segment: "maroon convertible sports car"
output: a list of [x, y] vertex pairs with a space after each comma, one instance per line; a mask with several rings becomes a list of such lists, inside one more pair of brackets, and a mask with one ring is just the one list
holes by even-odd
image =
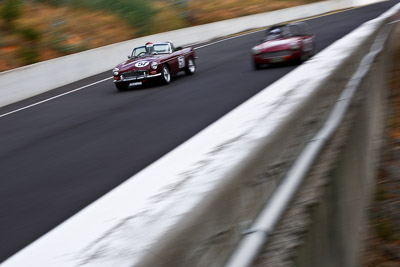
[[119, 64], [113, 70], [114, 82], [118, 90], [121, 91], [127, 90], [130, 85], [139, 85], [143, 84], [150, 79], [157, 79], [167, 85], [171, 80], [171, 76], [183, 70], [188, 76], [194, 73], [196, 69], [195, 60], [195, 52], [193, 48], [175, 48], [172, 42], [168, 42], [158, 43], [146, 43], [146, 45], [135, 48], [127, 61]]
[[262, 64], [270, 64], [291, 61], [296, 61], [300, 63], [304, 61], [315, 54], [315, 37], [309, 32], [308, 25], [304, 22], [298, 22], [289, 24], [272, 26], [268, 29], [265, 37], [261, 42], [261, 43], [252, 48], [253, 61], [255, 69], [260, 69]]

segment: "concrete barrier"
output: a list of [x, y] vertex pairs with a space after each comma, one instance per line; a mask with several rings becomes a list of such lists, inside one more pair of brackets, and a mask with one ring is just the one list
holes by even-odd
[[[323, 124], [339, 94], [358, 66], [363, 55], [368, 52], [377, 32], [388, 19], [388, 13], [363, 25], [316, 56], [246, 102], [191, 139], [45, 235], [3, 263], [1, 267], [26, 266], [154, 266], [222, 266], [240, 239], [242, 231], [248, 227], [263, 205], [270, 197], [299, 153]], [[313, 75], [318, 70], [319, 76]]]
[[[368, 207], [375, 191], [377, 169], [379, 162], [379, 154], [383, 131], [385, 127], [385, 117], [387, 97], [387, 87], [391, 71], [394, 49], [398, 49], [400, 41], [400, 24], [393, 29], [391, 36], [387, 41], [383, 51], [378, 57], [360, 86], [359, 99], [355, 100], [352, 109], [352, 118], [348, 118], [346, 138], [343, 143], [333, 170], [328, 177], [328, 182], [320, 202], [315, 208], [311, 216], [313, 223], [309, 228], [306, 235], [302, 239], [302, 244], [297, 251], [295, 259], [296, 266], [345, 266], [354, 267], [362, 265], [363, 244], [365, 240], [368, 220]], [[400, 12], [396, 18], [400, 20]]]
[[124, 60], [134, 47], [142, 45], [148, 41], [158, 41], [173, 40], [175, 44], [179, 46], [208, 41], [220, 37], [236, 33], [250, 29], [302, 18], [313, 16], [336, 10], [355, 6], [366, 1], [370, 2], [372, 1], [377, 2], [377, 0], [359, 0], [355, 3], [347, 0], [330, 0], [306, 5], [228, 20], [152, 35], [75, 54], [46, 61], [16, 69], [0, 73], [0, 107], [22, 100], [59, 87], [111, 69], [120, 62]]
[[[389, 37], [385, 42], [384, 48], [378, 55], [360, 84], [355, 98], [341, 126], [324, 151], [310, 173], [305, 184], [288, 210], [280, 225], [271, 238], [271, 242], [264, 247], [264, 252], [259, 257], [255, 266], [320, 266], [324, 267], [339, 266], [354, 267], [363, 265], [363, 248], [366, 235], [366, 225], [368, 221], [368, 206], [374, 193], [380, 146], [384, 129], [387, 97], [387, 87], [392, 67], [394, 50], [399, 48], [400, 34], [400, 26], [398, 22], [393, 28]], [[397, 5], [397, 15], [391, 19], [395, 21], [400, 19], [400, 5]]]

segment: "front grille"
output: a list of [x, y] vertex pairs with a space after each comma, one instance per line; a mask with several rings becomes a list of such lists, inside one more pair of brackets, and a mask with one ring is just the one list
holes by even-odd
[[267, 58], [282, 57], [290, 55], [290, 51], [286, 50], [281, 50], [283, 51], [277, 51], [264, 53], [263, 56], [265, 58]]
[[138, 71], [131, 71], [123, 73], [120, 75], [124, 78], [122, 79], [140, 78], [144, 78], [148, 75], [148, 71], [144, 70], [140, 70]]

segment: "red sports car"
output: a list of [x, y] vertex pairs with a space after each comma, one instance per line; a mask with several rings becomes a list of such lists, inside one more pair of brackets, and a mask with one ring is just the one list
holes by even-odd
[[193, 48], [183, 48], [181, 47], [175, 48], [172, 42], [168, 42], [158, 43], [146, 43], [146, 45], [135, 48], [130, 56], [128, 56], [128, 60], [118, 65], [113, 69], [114, 82], [118, 91], [123, 91], [128, 89], [130, 85], [143, 85], [147, 80], [156, 79], [167, 85], [171, 80], [171, 76], [183, 70], [188, 75], [194, 74], [196, 69], [195, 60], [195, 52]]
[[296, 61], [300, 63], [304, 61], [315, 54], [315, 38], [309, 31], [308, 25], [304, 22], [295, 23], [273, 26], [268, 29], [265, 37], [261, 42], [261, 43], [252, 48], [252, 52], [254, 67], [255, 69], [259, 69], [264, 64], [270, 64], [291, 61]]

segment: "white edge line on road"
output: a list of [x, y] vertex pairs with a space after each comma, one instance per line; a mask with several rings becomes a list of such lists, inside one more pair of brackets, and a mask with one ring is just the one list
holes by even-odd
[[[0, 118], [4, 117], [23, 110], [36, 106], [54, 99], [70, 94], [74, 92], [78, 91], [105, 81], [113, 78], [114, 77], [109, 77], [93, 83], [72, 90], [61, 94], [38, 102], [18, 109], [5, 113], [0, 115]], [[208, 46], [221, 42], [240, 37], [254, 33], [265, 30], [263, 29], [261, 30], [260, 30], [249, 32], [224, 39], [210, 43], [197, 47], [193, 48], [196, 49], [200, 49], [204, 47]]]
[[112, 78], [113, 77], [109, 77], [99, 81], [86, 85], [58, 95], [52, 97], [38, 102], [24, 107], [20, 108], [4, 114], [0, 115], [0, 118], [5, 116], [10, 115], [17, 112], [30, 108], [49, 101], [69, 94], [86, 88], [99, 83], [103, 82]]
[[[93, 83], [72, 90], [64, 93], [38, 102], [18, 109], [9, 112], [4, 114], [1, 114], [0, 117], [1, 118], [12, 114], [38, 105], [49, 101], [69, 94], [86, 88], [113, 78], [114, 77], [109, 77]], [[250, 30], [252, 31], [237, 34], [234, 36], [226, 38], [216, 41], [199, 46], [194, 48], [196, 50], [222, 42], [241, 37], [255, 33], [257, 33], [263, 31], [269, 27], [263, 27], [263, 28], [256, 30]], [[341, 11], [337, 11], [335, 12], [331, 12], [303, 19], [295, 20], [296, 21], [302, 21], [325, 16], [333, 14], [343, 12]]]

